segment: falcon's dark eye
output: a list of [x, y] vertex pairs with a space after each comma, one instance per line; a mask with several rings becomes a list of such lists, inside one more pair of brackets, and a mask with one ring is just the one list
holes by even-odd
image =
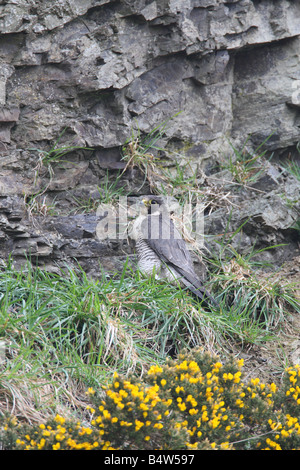
[[151, 200], [151, 205], [153, 205], [156, 204], [154, 205], [158, 204], [156, 200]]

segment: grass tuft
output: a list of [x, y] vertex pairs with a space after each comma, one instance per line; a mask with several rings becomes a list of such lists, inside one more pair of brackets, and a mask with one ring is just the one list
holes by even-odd
[[101, 280], [91, 280], [80, 268], [76, 271], [66, 268], [60, 275], [48, 273], [29, 264], [21, 271], [14, 270], [12, 260], [0, 273], [0, 338], [5, 344], [6, 358], [0, 369], [1, 393], [2, 397], [0, 412], [11, 411], [27, 416], [29, 420], [52, 413], [58, 404], [65, 403], [71, 413], [76, 407], [80, 410], [85, 400], [80, 391], [89, 386], [99, 386], [107, 381], [114, 372], [144, 374], [152, 362], [163, 363], [168, 356], [175, 357], [183, 348], [192, 349], [202, 345], [211, 353], [230, 352], [238, 345], [258, 344], [273, 339], [278, 327], [284, 325], [290, 310], [300, 311], [299, 303], [294, 295], [292, 286], [282, 285], [270, 278], [261, 280], [240, 262], [233, 260], [216, 273], [211, 281], [211, 287], [220, 302], [220, 308], [205, 308], [187, 292], [176, 286], [150, 279], [145, 279], [125, 266], [121, 277], [108, 278], [104, 274]]

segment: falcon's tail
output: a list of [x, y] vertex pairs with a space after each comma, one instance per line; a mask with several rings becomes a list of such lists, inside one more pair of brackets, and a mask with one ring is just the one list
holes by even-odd
[[213, 298], [207, 290], [201, 283], [198, 278], [193, 276], [189, 273], [186, 272], [182, 270], [182, 271], [178, 269], [178, 271], [180, 271], [181, 276], [180, 281], [195, 295], [206, 303], [210, 303], [217, 307], [219, 306], [218, 302]]

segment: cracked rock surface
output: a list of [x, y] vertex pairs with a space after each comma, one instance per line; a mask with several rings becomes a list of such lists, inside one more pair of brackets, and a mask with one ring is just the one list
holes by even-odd
[[[120, 148], [133, 132], [149, 133], [160, 123], [172, 117], [166, 130], [165, 145], [171, 145], [194, 169], [200, 169], [208, 174], [220, 158], [226, 158], [231, 150], [228, 139], [241, 146], [250, 134], [248, 145], [254, 149], [269, 137], [264, 148], [279, 161], [289, 154], [297, 156], [296, 146], [299, 140], [300, 106], [300, 3], [295, 1], [247, 0], [61, 0], [54, 2], [32, 0], [4, 1], [0, 2], [0, 239], [3, 260], [11, 253], [22, 262], [29, 254], [53, 271], [66, 261], [77, 260], [88, 270], [98, 272], [99, 261], [106, 269], [117, 270], [131, 251], [125, 240], [118, 242], [99, 241], [96, 236], [97, 214], [68, 213], [66, 209], [71, 199], [96, 198], [108, 170], [115, 174], [118, 167], [122, 167]], [[299, 184], [284, 177], [276, 181], [267, 171], [256, 192], [244, 192], [245, 200], [234, 213], [233, 224], [240, 224], [249, 214], [252, 218], [245, 227], [245, 243], [251, 243], [258, 235], [266, 243], [291, 242], [291, 252], [296, 250], [298, 242], [290, 228], [299, 217]], [[39, 191], [56, 203], [57, 213], [42, 215], [30, 217], [24, 203]], [[40, 159], [58, 142], [57, 146], [73, 146], [73, 151], [55, 167], [51, 176], [46, 167], [41, 168]], [[226, 213], [215, 212], [207, 222], [207, 232], [213, 234], [224, 228]], [[138, 174], [126, 175], [129, 190], [133, 195], [142, 186]], [[270, 171], [279, 171], [275, 164]], [[76, 147], [89, 148], [93, 150], [80, 150]]]

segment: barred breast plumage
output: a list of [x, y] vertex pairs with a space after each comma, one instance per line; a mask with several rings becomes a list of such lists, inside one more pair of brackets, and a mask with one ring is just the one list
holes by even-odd
[[149, 246], [143, 238], [139, 237], [136, 242], [136, 252], [138, 259], [138, 266], [141, 271], [146, 274], [150, 275], [154, 274], [157, 276], [160, 271], [161, 267], [161, 260], [153, 250]]

